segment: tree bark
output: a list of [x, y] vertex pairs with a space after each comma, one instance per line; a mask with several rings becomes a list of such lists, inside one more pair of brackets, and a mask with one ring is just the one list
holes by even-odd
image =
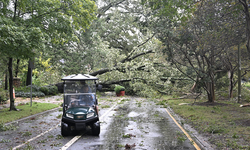
[[93, 76], [94, 76], [103, 74], [110, 71], [110, 69], [106, 68], [102, 69], [101, 69], [92, 73], [89, 74]]
[[191, 87], [190, 92], [193, 93], [195, 92], [195, 89], [197, 85], [197, 82], [194, 82], [193, 86]]
[[214, 86], [214, 82], [208, 82], [207, 84], [207, 88], [208, 102], [212, 102], [211, 103], [215, 102], [215, 97]]
[[30, 66], [31, 61], [29, 61], [28, 69], [26, 81], [26, 86], [31, 85], [31, 80], [32, 76], [31, 71], [32, 73], [32, 68], [30, 67], [31, 65]]
[[235, 71], [231, 70], [229, 71], [228, 71], [229, 85], [229, 101], [232, 97], [233, 99], [233, 86], [234, 88], [233, 77], [234, 72]]
[[191, 94], [192, 93], [198, 92], [196, 91], [200, 89], [197, 89], [200, 87], [197, 87], [197, 83], [199, 82], [199, 78], [197, 76], [196, 80], [190, 90]]
[[12, 67], [13, 63], [12, 65], [13, 59], [14, 58], [9, 58], [9, 62], [8, 66], [9, 72], [9, 87], [10, 101], [10, 111], [15, 110], [16, 111], [17, 110], [14, 104], [13, 91], [13, 72]]
[[28, 69], [26, 81], [26, 86], [31, 85], [31, 74], [32, 70], [29, 66]]
[[19, 76], [18, 75], [19, 69], [19, 65], [20, 59], [17, 59], [17, 62], [15, 70], [15, 77]]
[[8, 88], [8, 68], [6, 69], [5, 80], [5, 90], [9, 89]]
[[[8, 69], [9, 71], [9, 87], [10, 103], [10, 111], [17, 111], [17, 110], [14, 104], [13, 89], [13, 67], [12, 69], [13, 63], [13, 58], [11, 57], [9, 57]], [[15, 22], [17, 9], [17, 0], [15, 0], [14, 5], [14, 11], [13, 22]]]
[[208, 60], [207, 63], [209, 72], [210, 82], [208, 82], [208, 89], [209, 93], [208, 98], [208, 102], [212, 102], [211, 103], [215, 102], [215, 92], [214, 81], [214, 77], [215, 73], [214, 72], [215, 58], [214, 47], [212, 46], [210, 59], [210, 63]]

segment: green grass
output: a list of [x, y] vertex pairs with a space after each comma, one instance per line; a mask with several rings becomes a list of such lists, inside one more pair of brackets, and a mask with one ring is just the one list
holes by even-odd
[[244, 84], [246, 87], [250, 88], [250, 82], [248, 82]]
[[0, 123], [5, 123], [13, 121], [32, 115], [49, 110], [60, 106], [56, 104], [46, 103], [36, 103], [36, 102], [32, 104], [32, 106], [31, 108], [29, 103], [25, 104], [21, 104], [15, 107], [20, 110], [18, 111], [9, 111], [9, 108], [5, 108], [1, 110], [0, 111]]
[[112, 106], [109, 105], [105, 105], [100, 107], [104, 109], [105, 108], [110, 108]]
[[124, 104], [124, 102], [131, 100], [129, 99], [124, 99], [120, 100], [121, 101], [117, 104]]
[[[182, 125], [185, 123], [192, 125], [195, 129], [201, 133], [217, 135], [212, 137], [218, 139], [212, 139], [211, 142], [219, 147], [223, 147], [230, 146], [233, 148], [242, 149], [246, 149], [245, 145], [250, 142], [250, 125], [244, 125], [246, 121], [248, 121], [250, 117], [250, 111], [249, 107], [241, 108], [239, 104], [234, 102], [226, 101], [215, 101], [221, 105], [192, 105], [195, 99], [176, 99], [170, 100], [169, 98], [166, 102], [166, 100], [159, 101], [158, 104], [170, 106], [176, 114], [180, 115], [185, 121]], [[196, 100], [196, 102], [206, 102], [201, 100]], [[228, 143], [235, 143], [232, 145], [228, 144], [227, 140], [231, 141]], [[181, 103], [189, 103], [184, 105], [178, 105]]]

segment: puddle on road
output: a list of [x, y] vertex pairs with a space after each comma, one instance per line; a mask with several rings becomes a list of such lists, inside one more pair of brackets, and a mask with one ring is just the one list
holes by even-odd
[[133, 111], [129, 113], [128, 116], [129, 117], [136, 117], [140, 115], [136, 112]]

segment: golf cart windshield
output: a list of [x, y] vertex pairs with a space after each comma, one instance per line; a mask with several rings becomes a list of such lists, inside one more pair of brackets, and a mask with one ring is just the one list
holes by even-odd
[[64, 85], [64, 104], [68, 106], [68, 108], [77, 107], [89, 106], [93, 106], [96, 105], [96, 88], [95, 84], [93, 80], [88, 80], [86, 81], [66, 81]]

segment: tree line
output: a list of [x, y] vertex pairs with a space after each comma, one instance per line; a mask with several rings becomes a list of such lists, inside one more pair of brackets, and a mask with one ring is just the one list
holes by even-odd
[[[242, 52], [242, 76], [248, 76], [250, 55], [249, 46], [249, 20], [248, 1], [244, 0], [220, 0], [216, 1], [208, 0], [195, 1], [191, 0], [180, 1], [170, 0], [144, 0], [140, 1], [130, 0], [109, 0], [95, 1], [87, 0], [83, 1], [69, 0], [64, 1], [50, 0], [35, 1], [5, 0], [0, 3], [1, 26], [0, 24], [1, 69], [2, 79], [9, 77], [9, 90], [11, 103], [10, 110], [15, 110], [13, 94], [13, 76], [20, 77], [28, 82], [32, 75], [34, 84], [49, 84], [60, 81], [61, 77], [69, 74], [86, 73], [98, 76], [104, 87], [111, 88], [113, 84], [122, 84], [135, 94], [143, 96], [152, 96], [160, 94], [172, 94], [183, 90], [195, 92], [206, 91], [209, 102], [215, 102], [215, 90], [224, 87], [228, 87], [228, 97], [232, 99], [232, 93], [238, 77], [236, 73], [237, 67], [237, 52], [240, 48]], [[35, 63], [35, 70], [29, 67], [33, 59]]]

